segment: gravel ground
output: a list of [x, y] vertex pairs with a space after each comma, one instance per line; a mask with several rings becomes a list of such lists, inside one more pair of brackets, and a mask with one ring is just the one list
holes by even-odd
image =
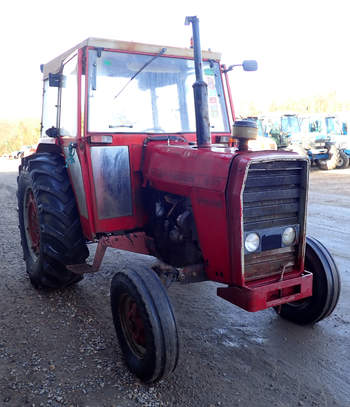
[[[341, 273], [343, 285], [339, 304], [332, 316], [313, 327], [299, 327], [282, 320], [271, 310], [248, 314], [216, 296], [216, 284], [208, 282], [184, 286], [175, 284], [168, 290], [177, 318], [181, 348], [179, 363], [174, 375], [153, 386], [143, 385], [128, 372], [124, 365], [112, 322], [109, 303], [109, 287], [112, 276], [117, 269], [126, 268], [130, 262], [153, 263], [153, 258], [108, 249], [100, 273], [87, 276], [81, 283], [64, 291], [50, 292], [38, 292], [30, 285], [22, 258], [16, 211], [16, 161], [0, 160], [0, 201], [3, 213], [0, 225], [1, 280], [0, 291], [0, 406], [72, 406], [76, 407], [177, 406], [249, 406], [253, 407], [326, 406], [350, 407], [350, 259], [349, 249], [350, 231], [350, 169], [324, 172], [312, 170], [308, 226], [309, 233], [324, 242], [335, 257]], [[90, 245], [90, 253], [94, 253], [95, 245]]]

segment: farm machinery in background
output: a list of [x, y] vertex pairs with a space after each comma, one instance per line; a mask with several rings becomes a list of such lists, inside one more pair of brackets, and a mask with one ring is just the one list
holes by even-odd
[[[275, 141], [277, 145], [278, 149], [285, 149], [290, 146], [298, 146], [300, 143], [302, 138], [299, 119], [296, 114], [283, 114], [285, 115], [277, 116], [275, 115], [266, 119], [269, 130], [268, 131], [271, 136]], [[303, 155], [304, 151], [297, 151]]]
[[[248, 147], [250, 151], [277, 150], [277, 145], [275, 141], [269, 134], [265, 123], [263, 118], [255, 116], [249, 116], [247, 117], [242, 117], [238, 120], [242, 121], [242, 124], [247, 124], [256, 128], [257, 133], [256, 138], [248, 140]], [[227, 147], [237, 147], [238, 144], [238, 140], [234, 138], [232, 134], [230, 135], [220, 136], [216, 137], [216, 142], [223, 145]]]
[[316, 165], [321, 169], [326, 170], [338, 168], [346, 168], [349, 164], [350, 148], [350, 144], [347, 136], [344, 136], [340, 121], [334, 116], [319, 115], [301, 116], [294, 114], [286, 114], [275, 119], [269, 119], [269, 132], [276, 142], [279, 149], [293, 151], [306, 156], [310, 159], [311, 163]]
[[336, 116], [328, 116], [325, 118], [326, 122], [327, 133], [330, 137], [330, 141], [334, 143], [338, 151], [338, 159], [336, 167], [339, 168], [347, 168], [350, 163], [350, 137], [348, 133], [348, 116], [334, 115]]
[[319, 168], [323, 170], [327, 170], [339, 168], [345, 168], [349, 166], [349, 156], [347, 152], [348, 137], [342, 134], [343, 130], [340, 122], [335, 116], [319, 115], [312, 115], [301, 119], [301, 125], [303, 136], [303, 146], [306, 150], [311, 161], [318, 165]]
[[[337, 304], [340, 288], [338, 270], [330, 253], [318, 240], [306, 236], [306, 212], [308, 188], [309, 160], [292, 152], [278, 151], [250, 151], [248, 142], [257, 138], [257, 125], [250, 120], [235, 120], [228, 75], [230, 69], [221, 64], [220, 54], [209, 51], [201, 53], [198, 17], [186, 17], [186, 24], [192, 24], [194, 49], [168, 47], [112, 40], [89, 38], [42, 67], [44, 89], [41, 139], [35, 153], [22, 159], [19, 169], [18, 190], [19, 225], [26, 269], [32, 284], [39, 289], [62, 289], [80, 281], [86, 273], [98, 272], [107, 247], [151, 255], [159, 259], [152, 268], [130, 261], [126, 269], [117, 269], [111, 284], [111, 309], [117, 336], [127, 365], [141, 380], [151, 383], [169, 375], [176, 367], [179, 355], [179, 340], [174, 312], [167, 293], [170, 282], [191, 283], [209, 280], [221, 283], [216, 295], [250, 312], [273, 308], [279, 316], [298, 324], [313, 324], [330, 315]], [[97, 245], [92, 265], [86, 262], [91, 242]], [[223, 136], [237, 141], [236, 148], [217, 143]], [[252, 71], [256, 63], [245, 61], [242, 68]]]

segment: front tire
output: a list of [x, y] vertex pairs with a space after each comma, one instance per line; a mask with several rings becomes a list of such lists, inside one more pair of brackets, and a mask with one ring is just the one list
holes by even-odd
[[111, 286], [111, 305], [114, 324], [119, 341], [127, 366], [138, 378], [147, 383], [155, 382], [169, 375], [176, 367], [178, 359], [179, 347], [176, 323], [173, 311], [166, 291], [161, 281], [154, 271], [143, 266], [135, 266], [125, 271], [121, 271], [114, 275]]
[[339, 156], [338, 160], [337, 165], [336, 167], [339, 169], [344, 169], [348, 167], [349, 167], [350, 160], [348, 155], [342, 150], [339, 151]]
[[328, 160], [322, 159], [318, 160], [318, 165], [321, 170], [332, 170], [336, 168], [339, 161], [339, 152], [338, 148], [334, 145], [330, 145], [328, 150], [329, 158]]
[[70, 184], [63, 157], [57, 154], [49, 153], [40, 153], [23, 160], [19, 171], [17, 192], [20, 234], [26, 269], [32, 284], [37, 288], [45, 288], [56, 289], [63, 288], [80, 281], [82, 277], [67, 270], [65, 265], [83, 263], [89, 254], [82, 232], [74, 195]]
[[275, 308], [281, 317], [298, 324], [302, 325], [313, 324], [329, 316], [333, 311], [337, 304], [339, 297], [341, 285], [339, 273], [333, 258], [327, 249], [316, 238], [306, 237], [305, 269], [313, 273], [313, 292], [312, 296], [295, 302], [284, 304], [280, 307]]

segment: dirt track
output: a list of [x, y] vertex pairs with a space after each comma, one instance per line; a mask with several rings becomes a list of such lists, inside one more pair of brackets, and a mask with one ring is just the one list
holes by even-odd
[[111, 318], [109, 303], [109, 286], [111, 278], [116, 269], [126, 267], [129, 262], [152, 262], [151, 258], [110, 250], [104, 260], [101, 272], [93, 276], [87, 276], [81, 283], [63, 292], [48, 293], [36, 291], [30, 284], [23, 263], [17, 224], [16, 201], [16, 162], [1, 160], [0, 165], [1, 240], [0, 327], [0, 406], [120, 406], [237, 406], [250, 407], [329, 406], [350, 407], [350, 174], [350, 169], [326, 172], [312, 171], [309, 207], [308, 233], [322, 241], [334, 255], [342, 277], [342, 294], [337, 308], [331, 317], [312, 327], [299, 327], [282, 320], [271, 310], [251, 314], [237, 308], [216, 296], [216, 283], [204, 283], [185, 286], [173, 285], [169, 292], [176, 314], [181, 344], [180, 362], [173, 376], [152, 387], [142, 385], [129, 374], [122, 361]]

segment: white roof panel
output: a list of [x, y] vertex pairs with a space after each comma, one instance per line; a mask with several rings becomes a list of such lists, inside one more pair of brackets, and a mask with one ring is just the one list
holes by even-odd
[[[164, 55], [193, 58], [193, 48], [187, 48], [167, 47], [156, 45], [131, 42], [122, 41], [110, 39], [94, 38], [90, 37], [65, 52], [49, 62], [43, 65], [43, 70], [44, 78], [47, 78], [49, 73], [58, 73], [63, 62], [70, 56], [79, 49], [87, 46], [104, 48], [105, 49], [109, 49], [134, 52], [157, 54], [164, 48], [166, 48]], [[221, 57], [220, 53], [209, 51], [202, 51], [202, 55], [203, 59], [211, 59], [219, 61]]]

